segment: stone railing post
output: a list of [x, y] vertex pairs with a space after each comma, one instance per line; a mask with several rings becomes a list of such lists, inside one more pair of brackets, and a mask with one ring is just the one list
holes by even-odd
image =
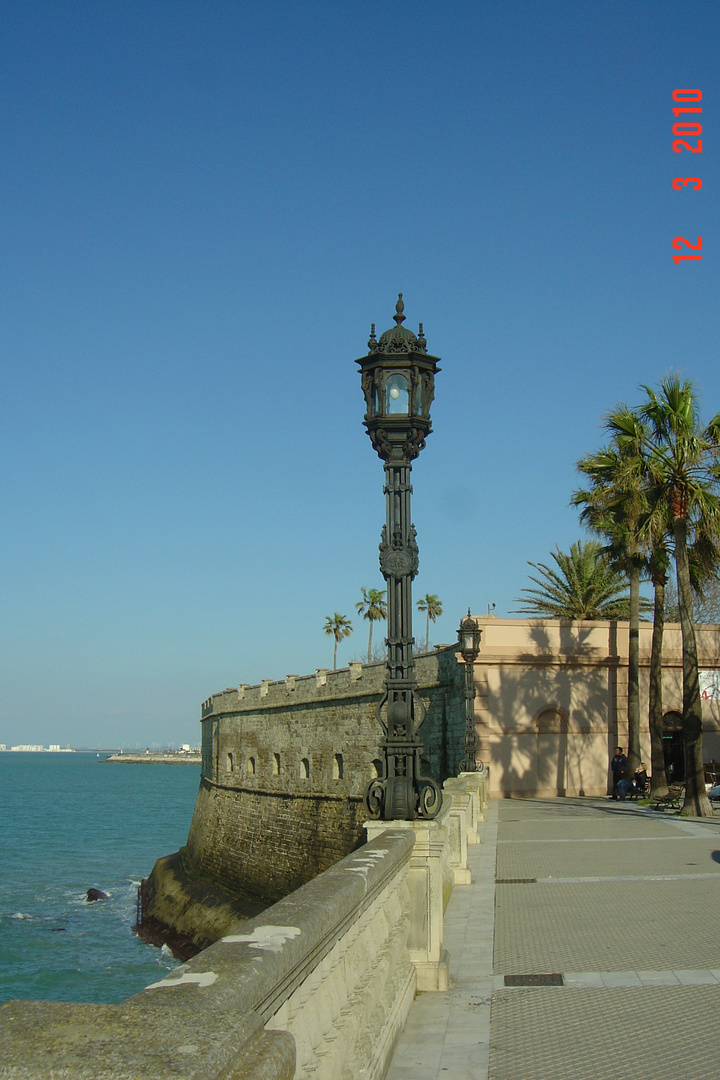
[[435, 819], [391, 822], [369, 821], [365, 823], [368, 841], [375, 839], [390, 826], [394, 830], [407, 830], [413, 832], [415, 841], [410, 860], [407, 879], [410, 895], [410, 923], [408, 939], [408, 952], [417, 974], [417, 989], [421, 991], [442, 991], [448, 989], [449, 971], [449, 957], [443, 946], [444, 909], [452, 886], [452, 872], [450, 866], [449, 819], [451, 807], [449, 798]]
[[467, 850], [468, 842], [477, 842], [470, 836], [473, 816], [473, 794], [467, 787], [462, 778], [449, 778], [443, 785], [443, 794], [451, 796], [451, 803], [448, 821], [450, 853], [449, 863], [453, 874], [453, 885], [471, 884], [471, 877], [467, 862]]
[[[470, 804], [468, 810], [468, 843], [480, 843], [479, 826], [484, 820], [484, 811], [487, 806], [488, 792], [488, 772], [486, 766], [480, 766], [476, 772], [466, 773], [461, 773], [459, 777], [452, 779], [470, 796]], [[446, 785], [451, 782], [446, 780]]]

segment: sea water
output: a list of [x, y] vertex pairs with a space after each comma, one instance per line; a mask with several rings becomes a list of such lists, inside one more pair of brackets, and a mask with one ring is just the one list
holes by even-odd
[[[186, 842], [200, 777], [199, 765], [105, 763], [95, 753], [3, 752], [0, 761], [0, 1000], [27, 999], [117, 1004], [178, 966], [168, 949], [148, 945], [134, 934], [138, 887], [158, 857], [174, 852]], [[92, 903], [85, 900], [88, 888], [100, 888], [110, 898]]]

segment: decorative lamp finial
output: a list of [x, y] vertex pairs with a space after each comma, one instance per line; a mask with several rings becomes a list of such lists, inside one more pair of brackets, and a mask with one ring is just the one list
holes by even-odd
[[377, 341], [375, 333], [375, 323], [371, 323], [371, 328], [370, 337], [368, 343], [368, 347], [371, 352], [376, 351], [377, 347]]
[[404, 304], [402, 298], [403, 293], [398, 293], [398, 300], [396, 304], [396, 315], [392, 317], [399, 327], [405, 319], [404, 313]]

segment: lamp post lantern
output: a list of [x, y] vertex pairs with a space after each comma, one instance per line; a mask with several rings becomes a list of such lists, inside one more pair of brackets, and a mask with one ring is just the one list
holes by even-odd
[[477, 772], [477, 759], [478, 739], [475, 727], [474, 704], [476, 693], [474, 677], [474, 664], [480, 650], [480, 643], [482, 631], [468, 608], [468, 615], [462, 619], [458, 631], [459, 648], [465, 664], [465, 691], [466, 713], [465, 750], [464, 758], [460, 765], [459, 772]]
[[383, 775], [372, 781], [365, 792], [365, 809], [370, 819], [394, 820], [435, 817], [443, 800], [437, 782], [420, 775], [423, 746], [418, 733], [426, 712], [416, 690], [412, 644], [412, 581], [418, 571], [418, 548], [410, 511], [411, 483], [411, 463], [418, 455], [431, 431], [430, 411], [439, 359], [428, 354], [422, 324], [417, 336], [401, 324], [405, 321], [402, 293], [398, 297], [394, 319], [396, 325], [376, 339], [373, 323], [366, 357], [358, 360], [366, 406], [364, 425], [374, 448], [385, 465], [386, 522], [382, 530], [380, 548], [380, 568], [387, 585], [388, 658], [384, 693], [375, 713], [383, 732]]

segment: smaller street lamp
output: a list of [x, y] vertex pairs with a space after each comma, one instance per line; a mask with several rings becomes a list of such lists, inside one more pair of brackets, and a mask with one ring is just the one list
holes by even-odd
[[475, 729], [474, 700], [476, 693], [474, 677], [474, 664], [480, 650], [480, 644], [482, 631], [468, 608], [468, 615], [462, 619], [458, 631], [458, 640], [465, 667], [466, 730], [465, 735], [465, 756], [460, 765], [459, 772], [472, 772], [477, 771], [476, 761], [478, 746], [478, 737]]

